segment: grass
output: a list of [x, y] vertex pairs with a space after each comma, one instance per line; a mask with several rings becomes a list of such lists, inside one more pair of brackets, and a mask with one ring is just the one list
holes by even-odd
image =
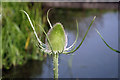
[[[27, 62], [27, 60], [32, 59], [43, 60], [44, 55], [37, 49], [36, 50], [37, 46], [34, 44], [37, 44], [36, 40], [33, 34], [33, 32], [28, 21], [27, 20], [26, 16], [20, 12], [20, 10], [24, 10], [28, 12], [33, 20], [34, 20], [34, 24], [36, 26], [35, 24], [42, 24], [42, 16], [41, 3], [30, 3], [24, 2], [20, 3], [14, 2], [15, 3], [6, 2], [4, 3], [3, 1], [2, 6], [2, 10], [3, 8], [2, 15], [2, 48], [1, 52], [2, 56], [2, 64], [3, 68], [8, 69], [12, 66], [21, 65]], [[35, 27], [38, 35], [42, 35], [43, 32], [41, 31], [39, 27]]]
[[2, 68], [2, 58], [1, 57], [2, 57], [1, 53], [2, 45], [2, 35], [1, 37], [2, 31], [1, 33], [2, 29], [2, 26], [1, 28], [2, 24], [2, 6], [0, 2], [0, 69]]

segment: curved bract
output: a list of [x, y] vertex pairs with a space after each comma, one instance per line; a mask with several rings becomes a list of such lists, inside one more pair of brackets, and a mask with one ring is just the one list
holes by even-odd
[[[88, 29], [85, 34], [85, 35], [82, 40], [81, 42], [75, 50], [73, 46], [73, 49], [69, 52], [64, 52], [64, 54], [69, 54], [74, 52], [79, 49], [80, 45], [81, 46], [87, 35], [89, 30], [93, 23], [96, 17], [95, 15], [94, 17], [88, 28]], [[76, 20], [77, 25], [78, 27], [78, 22]], [[78, 30], [77, 29], [77, 31], [78, 31]], [[77, 34], [78, 34], [78, 33], [77, 32]], [[75, 41], [76, 41], [76, 40], [75, 39]]]
[[115, 49], [114, 49], [107, 44], [107, 43], [103, 38], [97, 29], [95, 29], [96, 31], [99, 35], [108, 48], [109, 48], [114, 51], [118, 53], [120, 53], [120, 51], [119, 51]]
[[21, 11], [25, 13], [28, 19], [33, 30], [36, 37], [38, 41], [41, 45], [43, 44], [38, 37], [34, 27], [30, 18], [26, 11], [22, 10]]

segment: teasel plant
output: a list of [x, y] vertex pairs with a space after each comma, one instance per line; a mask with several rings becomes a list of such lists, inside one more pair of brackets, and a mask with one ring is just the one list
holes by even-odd
[[[38, 42], [38, 45], [41, 51], [49, 55], [52, 55], [53, 57], [53, 65], [54, 79], [57, 80], [58, 80], [58, 59], [60, 54], [71, 54], [75, 52], [75, 51], [79, 49], [86, 37], [96, 17], [95, 15], [89, 26], [82, 40], [78, 46], [76, 48], [76, 43], [79, 35], [77, 34], [79, 34], [78, 27], [78, 23], [76, 19], [77, 33], [76, 38], [74, 42], [71, 46], [67, 47], [67, 42], [68, 44], [67, 37], [67, 36], [64, 29], [63, 25], [61, 23], [57, 23], [53, 25], [51, 24], [49, 19], [48, 16], [49, 13], [51, 9], [50, 8], [47, 12], [47, 20], [49, 24], [50, 28], [50, 29], [47, 34], [44, 29], [40, 26], [42, 25], [39, 25], [44, 33], [46, 37], [45, 42], [44, 44], [40, 39], [39, 39], [34, 27], [32, 22], [29, 16], [26, 11], [22, 10], [21, 10], [27, 17], [34, 32], [36, 38]], [[107, 44], [97, 29], [95, 29], [96, 31], [99, 35], [103, 41], [107, 46], [108, 47], [112, 50], [118, 53], [120, 53], [120, 51], [119, 51], [115, 49], [114, 49]]]

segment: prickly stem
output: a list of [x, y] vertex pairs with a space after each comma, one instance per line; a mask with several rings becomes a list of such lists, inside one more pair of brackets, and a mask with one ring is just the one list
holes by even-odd
[[54, 80], [58, 80], [58, 60], [59, 54], [57, 53], [55, 54], [53, 54], [53, 64], [54, 68], [53, 66], [54, 76]]

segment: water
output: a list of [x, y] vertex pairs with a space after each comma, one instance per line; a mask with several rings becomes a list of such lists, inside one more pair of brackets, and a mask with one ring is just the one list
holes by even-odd
[[[69, 46], [74, 42], [76, 34], [76, 26], [75, 19], [77, 19], [79, 23], [79, 38], [77, 44], [78, 45], [81, 41], [92, 19], [95, 14], [97, 17], [85, 40], [82, 45], [77, 51], [72, 54], [68, 55], [61, 54], [59, 58], [59, 78], [117, 78], [118, 76], [118, 53], [115, 52], [111, 50], [104, 44], [99, 35], [95, 32], [95, 28], [97, 28], [105, 40], [109, 45], [115, 49], [118, 49], [118, 13], [113, 11], [107, 11], [103, 12], [91, 11], [92, 12], [88, 14], [84, 12], [76, 11], [64, 10], [58, 10], [56, 14], [55, 11], [51, 11], [51, 15], [52, 14], [50, 18], [52, 23], [61, 22], [64, 26], [66, 33], [68, 37], [68, 46]], [[33, 61], [26, 64], [25, 66], [28, 66], [29, 64], [29, 67], [25, 68], [21, 71], [17, 71], [20, 69], [18, 68], [13, 71], [13, 70], [9, 73], [18, 72], [12, 76], [15, 77], [17, 74], [20, 78], [24, 76], [20, 74], [24, 74], [27, 75], [23, 77], [37, 78], [52, 78], [53, 76], [53, 66], [52, 59], [53, 58], [49, 57], [43, 62], [39, 61]], [[54, 15], [55, 13], [56, 15], [56, 16]]]

